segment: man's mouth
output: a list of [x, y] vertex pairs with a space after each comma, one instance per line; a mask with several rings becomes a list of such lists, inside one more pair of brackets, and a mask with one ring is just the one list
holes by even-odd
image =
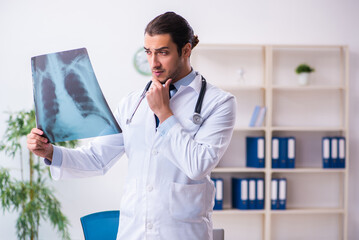
[[158, 77], [165, 71], [153, 70], [153, 71], [154, 75], [157, 77]]

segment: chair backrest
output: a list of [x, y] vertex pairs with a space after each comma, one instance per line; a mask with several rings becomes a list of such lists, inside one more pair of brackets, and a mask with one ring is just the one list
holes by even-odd
[[80, 218], [84, 234], [85, 240], [115, 240], [117, 236], [119, 223], [119, 219], [120, 211], [117, 210], [113, 211], [107, 211], [99, 212], [87, 215]]
[[224, 240], [224, 229], [213, 229], [213, 240]]

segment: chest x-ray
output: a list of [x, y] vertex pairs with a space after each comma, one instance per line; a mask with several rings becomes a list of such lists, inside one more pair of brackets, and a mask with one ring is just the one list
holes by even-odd
[[105, 99], [98, 83], [85, 48], [32, 57], [31, 61], [32, 65], [33, 85], [37, 127], [43, 130], [45, 135], [51, 143], [114, 134], [122, 132], [109, 107]]

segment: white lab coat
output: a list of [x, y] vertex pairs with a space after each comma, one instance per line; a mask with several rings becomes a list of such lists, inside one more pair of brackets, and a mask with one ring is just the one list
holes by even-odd
[[235, 121], [236, 100], [233, 96], [207, 83], [207, 88], [202, 107], [201, 115], [205, 119], [201, 126], [192, 123], [192, 117], [201, 86], [201, 75], [198, 74], [189, 86], [181, 86], [176, 93], [170, 100], [170, 106], [174, 114], [177, 123], [164, 134], [160, 129], [156, 131], [154, 114], [149, 107], [145, 98], [139, 107], [130, 124], [126, 125], [126, 119], [130, 117], [142, 91], [131, 94], [121, 102], [115, 113], [115, 117], [123, 130], [122, 134], [112, 135], [98, 138], [86, 147], [73, 150], [55, 147], [55, 151], [60, 151], [62, 158], [62, 167], [51, 167], [52, 176], [56, 179], [71, 177], [78, 177], [91, 176], [104, 174], [125, 152], [128, 158], [128, 172], [120, 210], [120, 221], [118, 239], [125, 240], [155, 239], [168, 240], [212, 240], [212, 222], [211, 218], [214, 201], [214, 186], [210, 178], [210, 173], [223, 155], [230, 141]]

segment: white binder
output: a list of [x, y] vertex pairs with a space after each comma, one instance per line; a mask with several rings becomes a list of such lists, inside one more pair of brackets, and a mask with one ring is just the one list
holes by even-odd
[[271, 209], [278, 209], [278, 179], [272, 179], [271, 182]]

